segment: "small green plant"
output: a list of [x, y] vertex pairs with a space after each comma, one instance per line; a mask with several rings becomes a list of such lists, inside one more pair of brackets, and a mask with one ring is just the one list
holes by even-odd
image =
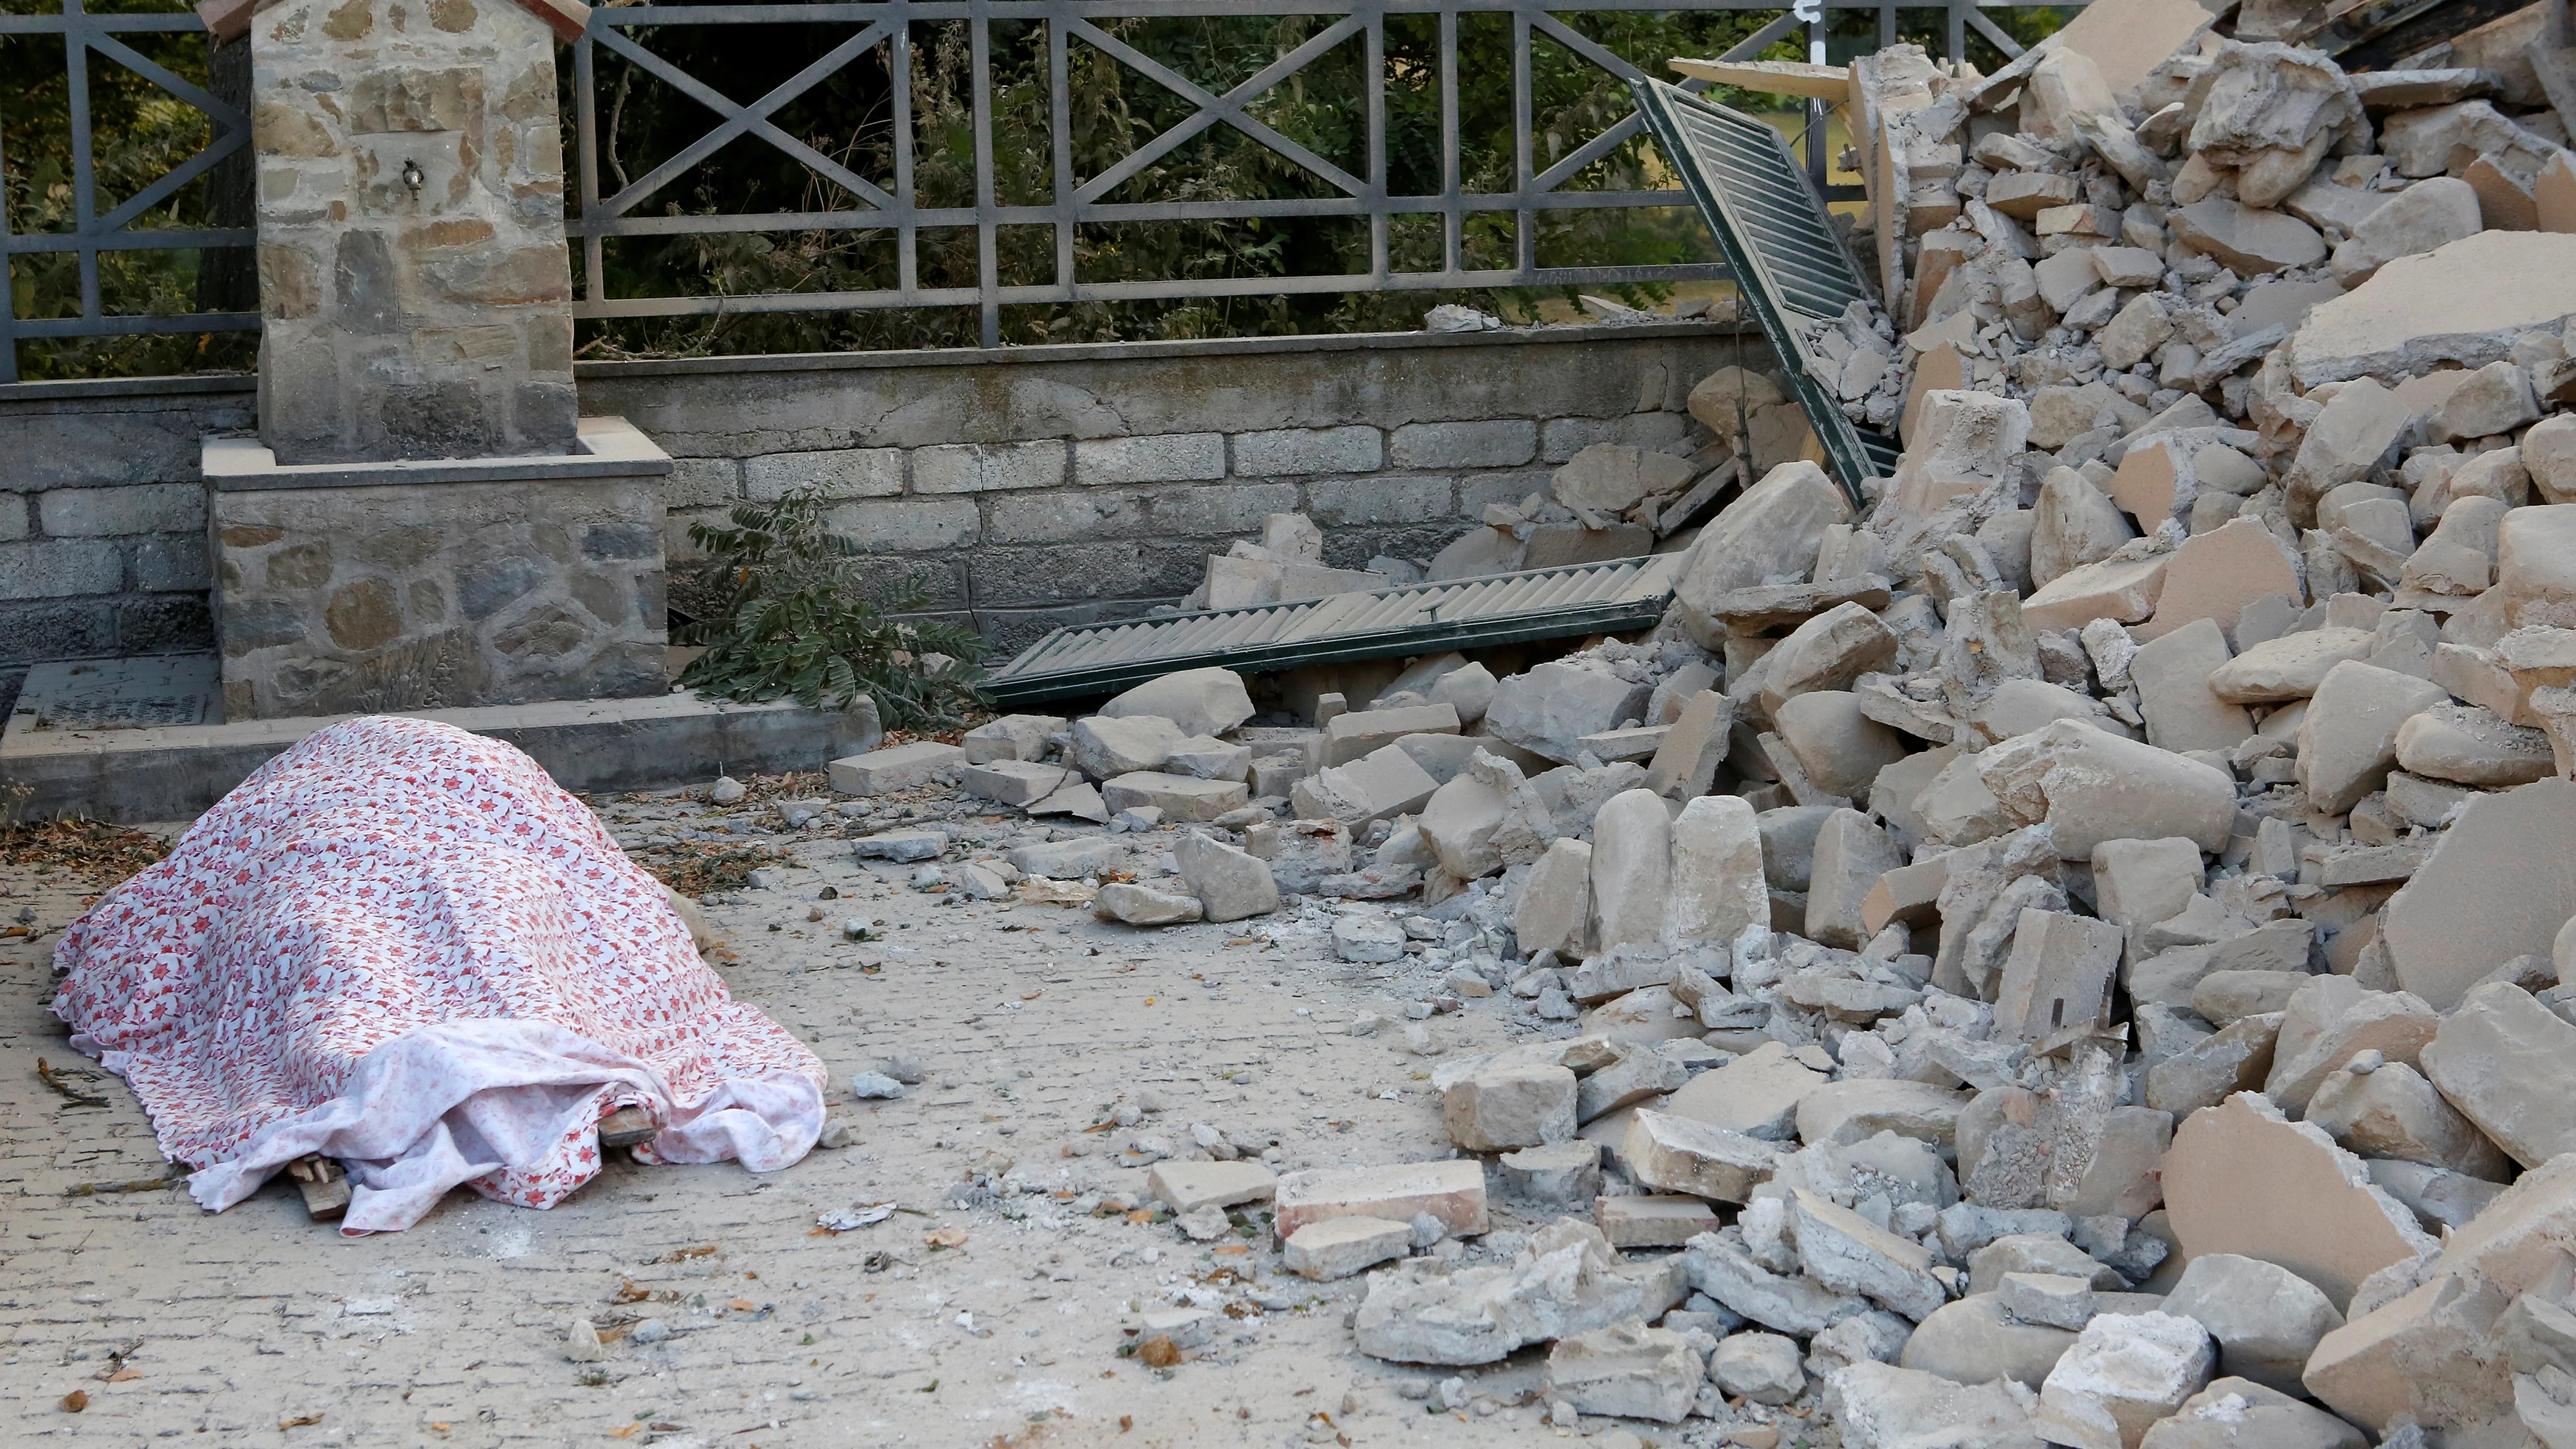
[[865, 564], [852, 540], [830, 532], [820, 491], [805, 488], [774, 502], [746, 503], [731, 510], [731, 527], [692, 524], [691, 539], [708, 554], [709, 615], [682, 631], [679, 642], [707, 647], [684, 671], [679, 682], [703, 693], [748, 703], [791, 697], [803, 704], [846, 708], [862, 694], [873, 698], [885, 727], [922, 732], [957, 727], [980, 701], [978, 662], [986, 646], [971, 630], [934, 620], [898, 617], [927, 608], [930, 598], [908, 583], [887, 587], [864, 576]]

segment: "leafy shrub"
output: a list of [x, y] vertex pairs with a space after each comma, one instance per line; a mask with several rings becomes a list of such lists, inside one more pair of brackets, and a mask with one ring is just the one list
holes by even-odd
[[909, 583], [888, 589], [863, 576], [855, 543], [829, 531], [819, 490], [808, 488], [774, 502], [745, 503], [731, 510], [731, 527], [692, 524], [690, 538], [710, 556], [702, 582], [713, 607], [708, 616], [682, 630], [678, 642], [707, 648], [684, 671], [679, 682], [706, 694], [751, 703], [791, 697], [803, 704], [847, 708], [860, 694], [873, 698], [886, 728], [921, 731], [955, 727], [980, 702], [978, 661], [986, 648], [976, 633], [957, 625], [911, 616], [929, 605], [930, 599]]

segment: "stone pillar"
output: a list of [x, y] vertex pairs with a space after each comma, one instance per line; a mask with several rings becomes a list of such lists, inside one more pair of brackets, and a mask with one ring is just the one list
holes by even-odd
[[576, 0], [211, 0], [201, 12], [218, 39], [247, 35], [250, 57], [262, 339], [259, 438], [207, 438], [203, 453], [226, 719], [433, 709], [658, 694], [667, 689], [662, 490], [670, 459], [622, 418], [579, 418], [571, 370], [570, 293], [553, 45], [587, 17]]
[[563, 168], [553, 51], [558, 32], [580, 19], [534, 0], [277, 0], [249, 16], [263, 337], [260, 358], [261, 437], [282, 464], [569, 453], [576, 448], [569, 268], [563, 220]]

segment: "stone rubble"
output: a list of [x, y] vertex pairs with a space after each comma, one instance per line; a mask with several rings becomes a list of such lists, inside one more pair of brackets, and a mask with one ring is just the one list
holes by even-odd
[[[1801, 450], [1806, 425], [1775, 383], [1731, 368], [1692, 389], [1696, 452], [1596, 442], [1430, 561], [1430, 579], [1666, 550], [1683, 556], [1672, 609], [1642, 636], [1249, 679], [1207, 668], [1148, 682], [1086, 716], [1008, 715], [939, 750], [905, 744], [833, 765], [835, 788], [862, 795], [954, 773], [992, 811], [1027, 810], [1039, 837], [978, 861], [918, 825], [863, 839], [861, 853], [939, 862], [940, 889], [1004, 888], [1138, 926], [1229, 921], [1250, 940], [1301, 930], [1411, 1003], [1358, 1021], [1428, 1083], [1455, 1158], [1237, 1178], [1165, 1172], [1155, 1193], [1180, 1215], [1266, 1201], [1290, 1272], [1354, 1284], [1356, 1349], [1393, 1364], [1490, 1365], [1542, 1344], [1549, 1423], [1603, 1415], [1760, 1449], [1830, 1421], [1845, 1446], [2344, 1449], [2473, 1435], [2576, 1444], [2576, 959], [2576, 229], [2576, 172], [2552, 98], [2567, 39], [2459, 40], [2393, 70], [2346, 75], [2284, 6], [2240, 9], [2231, 23], [2176, 0], [2105, 0], [1991, 81], [1899, 45], [1850, 66], [1745, 70], [1848, 99], [1888, 308], [1829, 328], [1835, 394], [1857, 419], [1902, 431], [1905, 458], [1859, 511]], [[1405, 582], [1393, 560], [1329, 569], [1314, 525], [1288, 514], [1207, 567], [1206, 608]], [[1466, 1054], [1445, 1028], [1459, 1012], [1500, 1018], [1519, 1045]], [[1035, 823], [1070, 788], [1096, 789], [1108, 825]]]

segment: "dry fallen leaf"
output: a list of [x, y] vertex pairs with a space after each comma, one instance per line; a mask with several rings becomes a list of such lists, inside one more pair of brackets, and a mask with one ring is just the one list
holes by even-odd
[[85, 1391], [76, 1389], [65, 1395], [61, 1401], [61, 1407], [65, 1412], [74, 1413], [82, 1412], [88, 1406], [88, 1396]]
[[144, 1376], [137, 1370], [127, 1367], [119, 1369], [107, 1378], [105, 1382], [118, 1383], [139, 1380]]
[[325, 1416], [320, 1411], [310, 1414], [280, 1420], [279, 1428], [283, 1429], [319, 1425]]
[[630, 1438], [642, 1427], [637, 1423], [630, 1423], [623, 1426], [606, 1431], [611, 1437], [622, 1440]]
[[968, 1239], [968, 1234], [964, 1229], [955, 1227], [944, 1227], [933, 1230], [925, 1235], [925, 1242], [930, 1246], [936, 1248], [958, 1248], [964, 1246]]
[[728, 1307], [736, 1311], [756, 1311], [757, 1305], [751, 1301], [739, 1298], [729, 1300]]
[[1180, 1350], [1168, 1335], [1157, 1334], [1147, 1338], [1138, 1346], [1137, 1358], [1152, 1368], [1168, 1368], [1176, 1365], [1183, 1359]]

